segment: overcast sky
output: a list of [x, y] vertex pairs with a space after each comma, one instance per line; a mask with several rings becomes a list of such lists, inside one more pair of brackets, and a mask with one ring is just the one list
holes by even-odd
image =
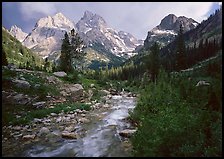
[[13, 25], [16, 25], [24, 31], [28, 33], [32, 30], [37, 20], [48, 15], [52, 16], [58, 12], [62, 13], [68, 18], [74, 22], [77, 23], [83, 15], [86, 10], [90, 11], [103, 17], [109, 26], [119, 31], [125, 31], [130, 33], [139, 39], [145, 39], [147, 35], [147, 32], [159, 24], [162, 18], [171, 13], [177, 16], [185, 16], [193, 19], [199, 22], [206, 19], [207, 17], [217, 9], [218, 9], [221, 2], [2, 2], [2, 25], [8, 29]]

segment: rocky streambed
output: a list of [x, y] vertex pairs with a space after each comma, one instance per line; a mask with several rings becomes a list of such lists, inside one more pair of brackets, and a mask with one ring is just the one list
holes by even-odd
[[81, 157], [83, 156], [87, 157], [118, 156], [131, 156], [131, 145], [128, 139], [136, 130], [126, 119], [129, 114], [127, 113], [134, 108], [136, 103], [136, 98], [129, 93], [122, 92], [117, 95], [113, 95], [109, 94], [103, 97], [104, 99], [102, 103], [91, 103], [91, 111], [79, 110], [71, 111], [66, 113], [62, 112], [58, 114], [52, 113], [47, 117], [42, 119], [34, 119], [31, 124], [24, 126], [13, 126], [3, 127], [3, 133], [8, 135], [2, 135], [2, 155], [7, 156], [54, 157], [72, 157], [77, 156]]

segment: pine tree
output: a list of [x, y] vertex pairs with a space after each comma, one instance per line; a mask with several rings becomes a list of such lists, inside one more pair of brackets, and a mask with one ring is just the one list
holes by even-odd
[[83, 42], [79, 36], [77, 32], [76, 34], [74, 29], [72, 29], [71, 32], [71, 43], [70, 43], [68, 34], [67, 33], [66, 31], [65, 36], [66, 37], [64, 37], [61, 49], [61, 58], [60, 56], [61, 62], [61, 70], [65, 71], [66, 72], [73, 72], [74, 70], [73, 66], [75, 65], [75, 68], [79, 68], [78, 67], [82, 68], [83, 61], [85, 54], [83, 50], [84, 44], [83, 46]]
[[72, 59], [71, 64], [73, 65], [74, 63], [76, 70], [79, 66], [79, 68], [82, 68], [83, 61], [85, 54], [83, 50], [84, 46], [83, 42], [77, 32], [76, 34], [73, 28], [71, 31], [71, 53], [70, 51], [71, 55], [71, 61]]
[[154, 82], [155, 82], [159, 72], [160, 63], [159, 54], [159, 46], [157, 42], [156, 41], [153, 45], [153, 46], [150, 47], [150, 51], [149, 60], [147, 66], [148, 69], [151, 76], [151, 80]]
[[176, 68], [178, 71], [182, 69], [186, 68], [186, 61], [185, 48], [185, 44], [183, 34], [183, 28], [181, 24], [180, 27], [180, 28], [177, 39], [177, 47], [176, 62]]
[[60, 64], [60, 69], [65, 72], [69, 72], [70, 70], [69, 66], [71, 66], [71, 61], [70, 50], [70, 46], [69, 37], [67, 33], [67, 31], [64, 36], [64, 37], [61, 48]]

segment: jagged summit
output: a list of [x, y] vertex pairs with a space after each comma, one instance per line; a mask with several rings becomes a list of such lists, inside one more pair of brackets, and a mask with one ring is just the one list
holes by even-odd
[[10, 29], [9, 33], [12, 35], [21, 42], [23, 41], [28, 34], [22, 31], [23, 30], [16, 25], [13, 25]]
[[91, 12], [87, 10], [84, 12], [84, 14], [83, 18], [88, 19], [94, 16], [95, 15]]
[[162, 47], [166, 45], [173, 40], [178, 33], [180, 26], [181, 25], [182, 25], [184, 32], [188, 31], [195, 28], [199, 23], [192, 19], [193, 18], [188, 18], [184, 16], [181, 16], [177, 17], [177, 16], [173, 14], [169, 14], [162, 19], [159, 25], [155, 27], [151, 30], [148, 33], [147, 37], [144, 42], [144, 46], [147, 48], [151, 46], [154, 41], [156, 41], [160, 43]]

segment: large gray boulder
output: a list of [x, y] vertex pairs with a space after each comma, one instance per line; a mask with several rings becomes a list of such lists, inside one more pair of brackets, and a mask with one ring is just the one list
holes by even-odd
[[63, 71], [59, 71], [61, 72], [54, 72], [53, 74], [58, 77], [64, 77], [68, 75]]

